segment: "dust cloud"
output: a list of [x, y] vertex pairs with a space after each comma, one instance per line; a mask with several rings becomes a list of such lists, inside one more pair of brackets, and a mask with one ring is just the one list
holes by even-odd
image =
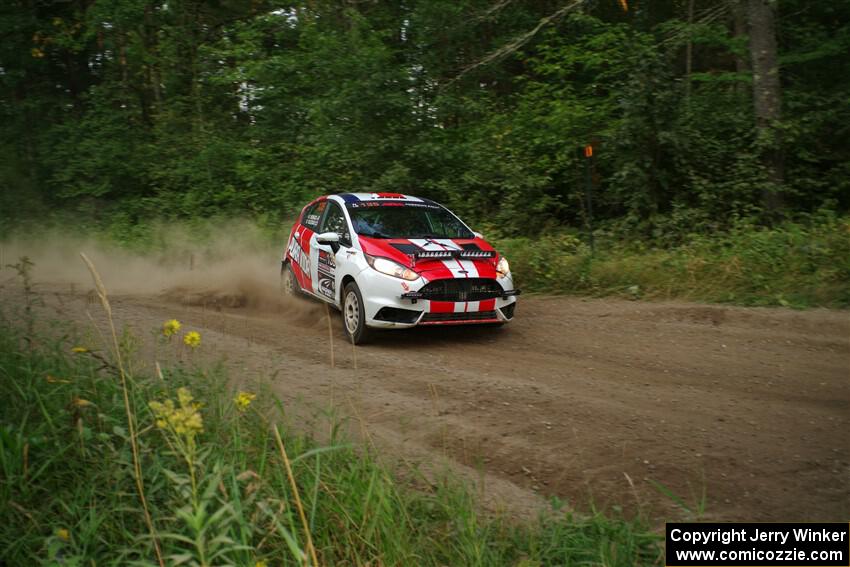
[[11, 265], [26, 255], [33, 263], [32, 280], [37, 285], [66, 285], [79, 292], [93, 288], [91, 277], [79, 254], [84, 252], [96, 267], [110, 294], [160, 296], [165, 299], [214, 307], [269, 309], [285, 306], [279, 287], [280, 262], [287, 238], [285, 223], [276, 231], [263, 230], [248, 220], [231, 221], [190, 225], [177, 223], [151, 225], [149, 234], [142, 235], [145, 243], [144, 251], [135, 251], [118, 245], [106, 238], [93, 237], [74, 230], [50, 230], [40, 234], [20, 235], [0, 242], [0, 285], [6, 286], [19, 278]]

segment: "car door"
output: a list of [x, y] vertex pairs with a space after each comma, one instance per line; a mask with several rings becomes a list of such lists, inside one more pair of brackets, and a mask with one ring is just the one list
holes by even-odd
[[328, 203], [325, 199], [310, 205], [304, 212], [290, 242], [289, 254], [292, 262], [294, 272], [300, 286], [304, 290], [315, 293], [315, 280], [312, 274], [311, 249], [311, 239], [313, 239], [325, 212]]
[[[333, 303], [338, 304], [338, 265], [344, 261], [345, 252], [352, 246], [350, 229], [342, 208], [339, 204], [333, 201], [328, 201], [328, 205], [317, 232], [312, 235], [310, 243], [310, 255], [313, 285], [313, 291], [316, 295]], [[316, 234], [331, 232], [339, 234], [339, 246], [334, 246], [319, 244], [316, 239]]]

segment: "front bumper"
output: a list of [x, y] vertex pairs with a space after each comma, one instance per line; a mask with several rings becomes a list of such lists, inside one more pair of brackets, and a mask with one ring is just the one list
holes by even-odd
[[496, 297], [490, 297], [477, 301], [437, 301], [429, 299], [420, 291], [429, 283], [424, 277], [409, 283], [368, 269], [360, 273], [357, 278], [365, 304], [366, 324], [370, 327], [390, 329], [397, 328], [407, 328], [419, 325], [459, 325], [505, 323], [513, 319], [516, 301], [520, 291], [515, 289], [511, 277], [495, 279], [501, 289]]

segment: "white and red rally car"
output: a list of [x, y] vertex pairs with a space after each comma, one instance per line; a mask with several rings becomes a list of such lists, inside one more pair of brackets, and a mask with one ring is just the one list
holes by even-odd
[[492, 246], [444, 207], [427, 199], [393, 193], [348, 193], [320, 197], [306, 206], [291, 231], [282, 262], [282, 283], [284, 292], [292, 294], [301, 291], [330, 303], [342, 311], [346, 335], [356, 344], [366, 340], [370, 328], [404, 328], [418, 325], [501, 324], [513, 319], [518, 290], [514, 287], [507, 260], [496, 252]]

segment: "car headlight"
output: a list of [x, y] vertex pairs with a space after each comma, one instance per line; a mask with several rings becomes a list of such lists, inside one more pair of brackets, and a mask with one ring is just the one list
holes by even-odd
[[496, 269], [498, 278], [502, 278], [506, 277], [510, 275], [510, 269], [509, 264], [507, 260], [504, 256], [501, 256], [498, 262]]
[[419, 278], [419, 274], [405, 267], [398, 263], [383, 257], [376, 257], [364, 254], [367, 261], [370, 266], [377, 271], [387, 275], [406, 280], [411, 281], [415, 280]]

